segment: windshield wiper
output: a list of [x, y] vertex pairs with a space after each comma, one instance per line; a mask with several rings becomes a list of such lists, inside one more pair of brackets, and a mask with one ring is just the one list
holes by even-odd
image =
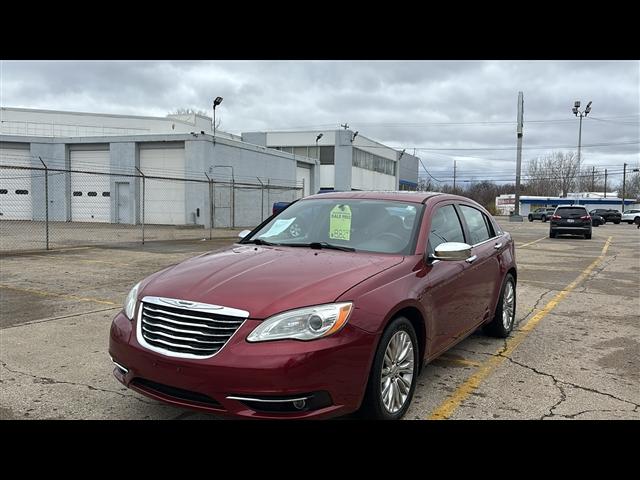
[[355, 252], [355, 248], [351, 247], [336, 245], [323, 241], [322, 242], [300, 243], [283, 243], [278, 245], [284, 246], [299, 247], [305, 247], [315, 249], [322, 249], [322, 248], [338, 250], [342, 251]]
[[250, 244], [252, 243], [258, 245], [275, 246], [281, 244], [269, 242], [258, 238], [250, 240], [249, 240], [245, 242], [241, 242], [245, 244]]

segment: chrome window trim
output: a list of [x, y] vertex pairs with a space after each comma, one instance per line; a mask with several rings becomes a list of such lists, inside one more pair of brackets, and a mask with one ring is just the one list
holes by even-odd
[[[190, 302], [193, 306], [176, 303], [174, 302], [187, 302], [182, 300], [162, 297], [146, 296], [139, 301], [136, 325], [136, 339], [141, 346], [146, 349], [167, 357], [201, 360], [211, 358], [218, 354], [234, 337], [241, 329], [249, 315], [247, 311], [221, 306], [194, 302]], [[209, 313], [232, 316], [240, 318], [240, 314], [245, 315], [242, 319], [242, 323], [238, 325], [235, 331], [221, 347], [214, 353], [210, 355], [201, 355], [178, 352], [174, 352], [157, 347], [150, 344], [145, 340], [142, 334], [142, 315], [144, 303], [151, 303], [159, 305], [167, 305], [175, 308], [192, 309]], [[183, 345], [176, 345], [166, 341], [156, 340], [162, 343], [182, 348], [190, 348], [197, 352], [197, 348]]]
[[480, 242], [476, 244], [471, 245], [472, 247], [473, 248], [477, 246], [479, 246], [502, 237], [506, 234], [503, 232], [502, 234], [492, 237], [484, 241]]

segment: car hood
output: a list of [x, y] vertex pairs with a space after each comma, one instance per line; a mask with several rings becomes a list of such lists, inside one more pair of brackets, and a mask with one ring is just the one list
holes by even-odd
[[306, 306], [333, 302], [343, 293], [357, 284], [403, 261], [404, 257], [378, 254], [356, 253], [295, 247], [251, 246], [235, 246], [225, 251], [200, 255], [169, 268], [151, 277], [139, 294], [140, 299], [146, 295], [181, 299], [230, 307], [248, 311], [252, 319], [263, 319], [283, 311]]

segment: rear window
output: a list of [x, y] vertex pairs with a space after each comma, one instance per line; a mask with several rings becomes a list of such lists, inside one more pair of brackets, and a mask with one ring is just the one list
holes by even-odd
[[562, 217], [567, 217], [582, 216], [587, 214], [586, 208], [570, 207], [565, 207], [563, 208], [559, 208], [556, 210], [556, 214]]

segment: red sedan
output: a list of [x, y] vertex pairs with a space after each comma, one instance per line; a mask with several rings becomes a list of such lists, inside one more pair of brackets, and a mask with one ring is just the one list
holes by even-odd
[[133, 287], [111, 327], [109, 352], [115, 364], [114, 375], [123, 384], [147, 396], [181, 407], [240, 417], [267, 418], [296, 418], [329, 417], [359, 411], [372, 418], [399, 419], [409, 409], [420, 368], [482, 326], [488, 334], [506, 338], [513, 328], [516, 304], [516, 268], [513, 240], [477, 202], [459, 196], [422, 192], [343, 192], [308, 196], [263, 223], [225, 251], [203, 254], [149, 276]]

